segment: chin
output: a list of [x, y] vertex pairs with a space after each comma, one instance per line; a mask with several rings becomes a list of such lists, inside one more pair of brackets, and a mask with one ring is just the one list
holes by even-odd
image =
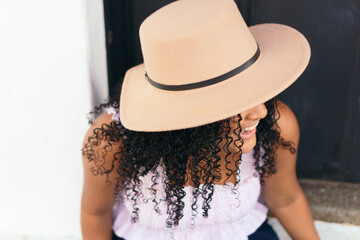
[[249, 152], [255, 147], [256, 143], [256, 135], [254, 135], [254, 137], [248, 140], [244, 141], [244, 143], [242, 147], [242, 153], [247, 153]]

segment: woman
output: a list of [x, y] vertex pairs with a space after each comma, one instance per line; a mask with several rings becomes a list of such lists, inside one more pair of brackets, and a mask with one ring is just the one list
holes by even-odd
[[[126, 73], [118, 96], [95, 109], [92, 116], [96, 118], [85, 137], [83, 148], [84, 180], [81, 220], [84, 239], [279, 239], [266, 220], [268, 208], [294, 239], [319, 239], [315, 229], [309, 207], [295, 174], [296, 156], [299, 140], [299, 127], [296, 117], [290, 108], [274, 97], [295, 81], [307, 66], [310, 56], [310, 48], [304, 36], [293, 28], [278, 24], [263, 24], [247, 27], [233, 0], [181, 0], [167, 5], [146, 18], [140, 28], [140, 37], [144, 63], [129, 69]], [[103, 108], [108, 111], [97, 117]]]

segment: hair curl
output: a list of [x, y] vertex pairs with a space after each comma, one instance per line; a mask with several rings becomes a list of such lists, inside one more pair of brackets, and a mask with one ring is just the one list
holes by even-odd
[[[131, 217], [132, 222], [137, 222], [139, 211], [138, 205], [142, 194], [140, 177], [151, 172], [155, 175], [151, 178], [151, 194], [156, 196], [156, 187], [160, 175], [156, 168], [161, 164], [166, 175], [164, 181], [165, 199], [168, 217], [165, 224], [169, 228], [179, 225], [179, 221], [183, 216], [184, 203], [182, 200], [185, 195], [184, 186], [187, 181], [187, 171], [189, 171], [193, 185], [192, 193], [193, 197], [192, 209], [193, 217], [197, 215], [197, 200], [200, 194], [204, 200], [202, 208], [204, 217], [207, 217], [214, 190], [214, 182], [222, 178], [219, 168], [220, 157], [218, 153], [222, 150], [226, 153], [225, 160], [225, 166], [227, 170], [225, 182], [233, 175], [236, 180], [235, 186], [240, 180], [236, 177], [239, 173], [238, 165], [241, 161], [243, 141], [235, 130], [241, 130], [240, 122], [242, 118], [239, 113], [236, 118], [230, 118], [202, 126], [185, 129], [160, 132], [137, 132], [126, 129], [120, 122], [115, 120], [108, 124], [103, 124], [98, 128], [93, 129], [93, 134], [88, 139], [82, 150], [82, 154], [90, 161], [94, 162], [92, 169], [94, 175], [106, 175], [106, 184], [110, 184], [109, 175], [112, 171], [116, 170], [118, 174], [113, 197], [118, 201], [125, 197], [133, 202], [133, 209]], [[264, 103], [268, 111], [265, 118], [260, 120], [256, 134], [257, 142], [254, 148], [255, 168], [259, 175], [260, 182], [264, 185], [264, 178], [276, 173], [275, 161], [277, 148], [281, 145], [292, 153], [297, 152], [291, 143], [280, 137], [280, 129], [277, 123], [280, 116], [277, 106], [277, 99], [273, 98]], [[94, 119], [101, 114], [104, 109], [111, 106], [115, 108], [117, 115], [119, 106], [118, 101], [121, 90], [121, 84], [119, 84], [112, 97], [107, 102], [95, 107], [88, 115], [89, 124], [93, 123]], [[105, 167], [108, 152], [113, 153], [111, 166], [110, 170]], [[236, 129], [231, 129], [230, 120], [237, 125]], [[238, 138], [234, 140], [230, 135], [232, 130]], [[237, 149], [235, 153], [229, 149], [231, 144]], [[119, 168], [114, 168], [116, 160], [119, 164]], [[200, 190], [200, 179], [204, 182]], [[277, 112], [279, 117], [275, 119], [275, 111]], [[234, 164], [235, 168], [231, 169], [230, 164]], [[159, 211], [156, 203], [154, 210]]]

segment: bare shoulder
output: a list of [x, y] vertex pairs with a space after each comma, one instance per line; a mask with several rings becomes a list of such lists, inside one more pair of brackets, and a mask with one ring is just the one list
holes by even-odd
[[113, 163], [114, 154], [119, 151], [122, 144], [121, 141], [117, 142], [110, 142], [106, 136], [113, 121], [112, 115], [105, 112], [98, 117], [89, 128], [84, 137], [83, 142], [82, 148], [83, 152], [83, 161], [84, 167], [93, 168], [95, 164], [99, 169], [99, 174], [101, 174], [101, 167], [105, 172], [105, 168], [106, 169], [112, 168]]
[[268, 207], [273, 210], [285, 206], [294, 201], [301, 193], [301, 189], [297, 179], [296, 172], [297, 152], [300, 134], [299, 131], [299, 125], [296, 117], [294, 113], [287, 104], [279, 100], [278, 101], [278, 113], [274, 113], [280, 128], [280, 137], [284, 139], [286, 142], [290, 142], [296, 150], [295, 154], [288, 150], [279, 146], [276, 151], [276, 160], [275, 158], [276, 173], [265, 179], [265, 185], [261, 186], [263, 196]]
[[[296, 116], [290, 107], [282, 101], [278, 99], [278, 113], [275, 114], [275, 116], [278, 120], [277, 119], [277, 123], [280, 129], [280, 136], [284, 138], [285, 140], [294, 142], [297, 146], [299, 141], [300, 135], [300, 130], [298, 121]], [[280, 119], [279, 117], [280, 114]]]
[[102, 135], [105, 134], [101, 129], [107, 128], [113, 122], [112, 115], [108, 114], [105, 112], [97, 118], [89, 128], [84, 137], [82, 148], [83, 154], [82, 159], [84, 175], [84, 181], [82, 199], [82, 211], [92, 214], [98, 214], [111, 211], [114, 202], [113, 195], [115, 188], [117, 176], [117, 169], [119, 165], [118, 161], [114, 161], [114, 154], [118, 154], [120, 151], [121, 142], [113, 143], [108, 142]]
[[87, 132], [85, 137], [87, 136], [91, 136], [96, 128], [101, 128], [102, 125], [105, 124], [109, 125], [113, 121], [112, 116], [113, 115], [106, 113], [108, 112], [104, 112], [97, 118], [96, 119], [93, 123], [89, 128]]

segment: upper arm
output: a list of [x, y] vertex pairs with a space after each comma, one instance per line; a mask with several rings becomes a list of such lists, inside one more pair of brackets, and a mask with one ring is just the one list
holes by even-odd
[[277, 172], [268, 178], [265, 178], [265, 183], [262, 187], [262, 194], [267, 205], [271, 208], [275, 208], [287, 205], [299, 196], [302, 191], [296, 175], [296, 166], [298, 143], [299, 145], [300, 132], [299, 125], [296, 117], [292, 110], [284, 103], [279, 100], [278, 103], [278, 109], [281, 117], [278, 120], [278, 125], [280, 129], [280, 137], [287, 141], [289, 141], [296, 150], [296, 153], [291, 153], [288, 149], [284, 149], [280, 144], [277, 150], [275, 162]]
[[[83, 145], [83, 150], [87, 149], [87, 154], [83, 154], [82, 158], [84, 175], [84, 180], [81, 205], [82, 212], [85, 212], [89, 214], [100, 214], [112, 211], [112, 208], [115, 202], [113, 195], [115, 188], [117, 176], [117, 168], [119, 163], [117, 161], [113, 161], [115, 153], [119, 152], [120, 143], [116, 144], [112, 144], [112, 147], [104, 149], [110, 143], [104, 140], [99, 142], [98, 146], [92, 146], [90, 151], [88, 143], [89, 137], [93, 136], [95, 129], [100, 128], [104, 124], [110, 124], [112, 121], [111, 115], [104, 113], [96, 119], [87, 132], [84, 138]], [[113, 169], [111, 173], [108, 174], [108, 182], [106, 179], [106, 174], [102, 174], [100, 173], [106, 169]], [[92, 174], [95, 170], [99, 170], [99, 174]], [[90, 158], [94, 158], [90, 162]]]

